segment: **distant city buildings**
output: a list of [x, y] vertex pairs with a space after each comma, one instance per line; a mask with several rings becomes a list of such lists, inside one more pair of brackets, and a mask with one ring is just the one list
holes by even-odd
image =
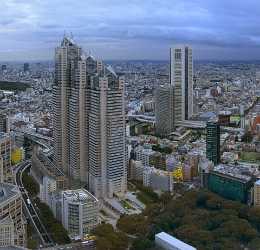
[[215, 165], [219, 163], [220, 161], [220, 127], [219, 123], [215, 122], [208, 122], [207, 125], [206, 132], [207, 130], [206, 147], [206, 155], [208, 159], [212, 161]]
[[96, 197], [113, 197], [114, 193], [123, 194], [126, 190], [127, 168], [125, 136], [124, 82], [122, 78], [118, 77], [111, 67], [104, 66], [101, 62], [96, 60], [91, 56], [86, 57], [80, 48], [70, 39], [65, 37], [62, 42], [60, 47], [56, 48], [55, 59], [55, 83], [53, 91], [54, 141], [54, 161], [57, 166], [63, 169], [64, 173], [76, 180], [78, 180], [88, 186], [90, 191], [94, 193]]
[[170, 49], [170, 83], [174, 88], [174, 109], [175, 123], [185, 121], [183, 120], [188, 120], [192, 117], [193, 113], [193, 62], [192, 49], [187, 46], [175, 46]]

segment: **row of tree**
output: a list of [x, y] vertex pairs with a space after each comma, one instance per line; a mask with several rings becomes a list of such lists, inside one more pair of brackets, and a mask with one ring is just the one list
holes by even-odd
[[[131, 250], [146, 250], [157, 249], [154, 245], [154, 234], [164, 231], [194, 246], [199, 250], [221, 250], [232, 249], [241, 250], [246, 248], [250, 250], [260, 249], [260, 208], [249, 207], [238, 202], [231, 201], [227, 200], [207, 191], [202, 190], [200, 191], [187, 191], [182, 197], [175, 199], [168, 193], [163, 194], [157, 201], [148, 205], [144, 212], [139, 215], [124, 215], [118, 221], [116, 231], [111, 227], [107, 237], [105, 233], [97, 233], [98, 239], [99, 249], [127, 249], [126, 245], [131, 245]], [[114, 247], [113, 242], [121, 239], [122, 246]], [[101, 241], [106, 243], [111, 248], [103, 248]], [[101, 231], [105, 225], [101, 225]]]

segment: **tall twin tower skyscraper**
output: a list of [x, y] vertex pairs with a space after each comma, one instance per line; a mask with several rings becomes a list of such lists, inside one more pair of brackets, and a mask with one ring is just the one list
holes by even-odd
[[124, 83], [123, 79], [117, 76], [111, 67], [103, 65], [102, 61], [97, 61], [91, 56], [85, 56], [81, 48], [70, 38], [65, 37], [55, 52], [55, 83], [53, 89], [53, 122], [54, 144], [54, 162], [60, 168], [71, 178], [88, 186], [89, 190], [98, 198], [112, 197], [114, 193], [120, 194], [126, 192], [127, 182], [127, 169], [125, 133]]

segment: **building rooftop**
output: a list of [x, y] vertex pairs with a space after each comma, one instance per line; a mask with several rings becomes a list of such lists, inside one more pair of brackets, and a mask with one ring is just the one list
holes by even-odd
[[86, 190], [82, 188], [83, 189], [71, 190], [67, 190], [62, 192], [63, 196], [64, 197], [72, 202], [84, 203], [88, 201], [97, 202], [98, 202], [98, 199], [96, 197]]
[[1, 183], [0, 186], [0, 204], [5, 201], [17, 195], [18, 194], [20, 194], [20, 192], [16, 186], [11, 184], [3, 183]]
[[5, 138], [9, 138], [10, 137], [9, 134], [2, 132], [0, 132], [0, 140], [4, 139]]
[[[176, 248], [176, 249], [187, 250], [196, 250], [196, 248], [195, 248], [172, 236], [164, 232], [162, 232], [155, 235], [155, 241], [157, 238], [163, 241], [168, 243], [169, 246], [172, 246]], [[168, 249], [170, 249], [169, 247]]]
[[220, 164], [216, 166], [215, 166], [213, 170], [212, 171], [216, 173], [224, 174], [237, 179], [244, 182], [247, 182], [251, 180], [254, 175], [255, 177], [258, 172], [257, 168], [253, 166], [239, 165], [230, 165]]
[[0, 250], [27, 250], [27, 248], [20, 247], [18, 246], [3, 246], [1, 247], [0, 245]]

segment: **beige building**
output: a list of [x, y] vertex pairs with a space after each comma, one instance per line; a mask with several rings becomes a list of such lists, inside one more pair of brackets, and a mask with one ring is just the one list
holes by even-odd
[[188, 120], [192, 117], [193, 113], [193, 64], [192, 49], [187, 46], [182, 45], [180, 46], [176, 46], [170, 49], [170, 82], [174, 87], [174, 103], [175, 125], [183, 121]]
[[17, 187], [11, 184], [2, 183], [0, 186], [0, 218], [2, 218], [0, 225], [0, 244], [6, 245], [10, 243], [19, 246], [25, 246], [26, 242], [26, 233], [25, 222], [23, 217], [22, 206], [22, 199], [21, 194]]
[[259, 180], [255, 182], [254, 185], [254, 193], [253, 198], [254, 196], [254, 200], [253, 203], [254, 201], [254, 206], [260, 206], [260, 180]]
[[2, 132], [0, 132], [0, 175], [1, 173], [0, 180], [2, 182], [7, 182], [12, 183], [13, 181], [13, 174], [11, 166], [11, 140], [10, 135]]
[[14, 245], [14, 224], [11, 218], [9, 217], [3, 218], [5, 219], [0, 220], [0, 247], [6, 247]]
[[80, 184], [87, 185], [90, 191], [94, 193], [97, 197], [113, 197], [113, 193], [123, 194], [126, 190], [127, 162], [126, 158], [125, 125], [124, 92], [124, 82], [122, 78], [118, 77], [111, 67], [103, 65], [102, 62], [96, 60], [91, 56], [85, 56], [81, 50], [72, 39], [65, 37], [62, 42], [60, 47], [56, 48], [55, 65], [55, 84], [53, 91], [54, 163], [60, 168], [63, 169], [64, 173]]
[[66, 175], [45, 155], [42, 151], [38, 151], [38, 152], [34, 150], [33, 152], [32, 159], [32, 166], [31, 171], [34, 178], [36, 180], [40, 187], [40, 199], [44, 202], [48, 204], [49, 204], [49, 196], [52, 192], [59, 191], [63, 190], [68, 188], [68, 179]]

